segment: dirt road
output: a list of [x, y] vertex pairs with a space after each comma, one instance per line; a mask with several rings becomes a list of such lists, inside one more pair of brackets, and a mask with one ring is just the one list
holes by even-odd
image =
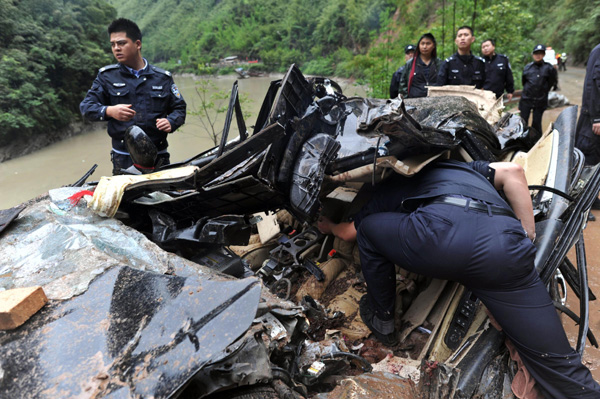
[[[598, 221], [594, 222], [589, 222], [584, 232], [584, 238], [586, 249], [590, 288], [599, 299], [594, 301], [590, 302], [590, 328], [598, 340], [600, 337], [600, 211], [592, 211]], [[586, 69], [569, 67], [567, 71], [559, 73], [559, 93], [565, 95], [573, 105], [580, 105], [584, 78]], [[592, 347], [588, 342], [584, 354], [584, 361], [591, 370], [595, 379], [600, 382], [600, 349]], [[563, 316], [563, 322], [572, 346], [576, 346], [578, 327], [568, 317]], [[544, 113], [543, 122], [544, 130], [552, 120], [553, 122], [565, 107], [548, 110]], [[567, 306], [577, 314], [579, 314], [579, 303], [577, 298], [570, 290], [567, 295]], [[574, 262], [575, 254], [572, 250], [568, 257]]]

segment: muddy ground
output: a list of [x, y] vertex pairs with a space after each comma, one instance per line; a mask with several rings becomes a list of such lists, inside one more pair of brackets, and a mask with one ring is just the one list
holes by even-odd
[[[600, 211], [592, 211], [598, 221], [588, 223], [584, 233], [588, 266], [589, 280], [589, 285], [596, 296], [600, 297]], [[568, 67], [567, 71], [559, 73], [559, 93], [567, 96], [571, 104], [580, 105], [585, 73], [585, 68]], [[591, 370], [595, 379], [600, 382], [600, 349], [592, 347], [588, 342], [584, 355], [584, 361]], [[600, 299], [590, 302], [590, 328], [597, 338], [600, 339]], [[568, 318], [563, 315], [563, 322], [572, 346], [576, 346], [578, 327]], [[548, 110], [544, 113], [543, 125], [544, 130], [551, 121], [555, 120], [565, 107]], [[577, 298], [570, 290], [567, 295], [567, 306], [579, 315], [579, 303]], [[568, 257], [575, 262], [575, 254], [572, 250]]]

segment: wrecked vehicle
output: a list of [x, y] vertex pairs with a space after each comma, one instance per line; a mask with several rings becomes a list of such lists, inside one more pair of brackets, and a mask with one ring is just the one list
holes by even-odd
[[[377, 184], [395, 172], [411, 177], [435, 159], [511, 160], [524, 166], [532, 194], [536, 223], [537, 270], [548, 285], [557, 308], [580, 323], [577, 350], [582, 354], [586, 341], [598, 345], [589, 327], [588, 302], [594, 295], [588, 290], [583, 232], [591, 205], [600, 188], [599, 167], [584, 167], [584, 156], [573, 146], [577, 108], [566, 108], [552, 127], [543, 133], [527, 130], [518, 116], [497, 114], [493, 126], [482, 116], [480, 107], [460, 96], [383, 100], [345, 97], [336, 83], [326, 78], [308, 79], [293, 65], [282, 80], [272, 82], [250, 136], [247, 131], [234, 85], [220, 145], [183, 162], [162, 167], [154, 173], [107, 177], [83, 188], [94, 190], [88, 208], [67, 201], [82, 188], [62, 189], [28, 206], [0, 237], [2, 289], [42, 284], [52, 302], [19, 329], [0, 333], [0, 389], [12, 397], [47, 396], [191, 398], [244, 397], [318, 398], [357, 397], [449, 398], [512, 397], [511, 384], [524, 377], [478, 299], [458, 283], [425, 278], [398, 268], [396, 321], [402, 343], [396, 348], [385, 348], [372, 339], [356, 308], [365, 287], [356, 246], [320, 233], [314, 224], [320, 213], [339, 221], [354, 214], [364, 202], [361, 188]], [[579, 317], [564, 306], [567, 283], [581, 300]], [[229, 132], [235, 118], [240, 137], [229, 141]], [[575, 245], [577, 257], [574, 262], [565, 255]]]

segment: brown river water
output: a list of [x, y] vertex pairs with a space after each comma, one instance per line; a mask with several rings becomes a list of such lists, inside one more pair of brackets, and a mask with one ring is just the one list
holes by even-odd
[[[98, 124], [97, 128], [89, 132], [63, 141], [31, 154], [5, 162], [0, 164], [0, 209], [9, 208], [54, 188], [75, 182], [94, 164], [100, 165], [89, 180], [97, 180], [104, 175], [110, 175], [112, 167], [109, 157], [110, 142], [104, 125]], [[171, 158], [172, 162], [187, 159], [212, 146], [212, 142], [196, 117], [188, 115], [186, 124], [169, 138]], [[586, 246], [590, 287], [594, 293], [600, 297], [600, 211], [593, 211], [599, 221], [589, 223], [584, 233]], [[240, 93], [246, 93], [251, 102], [242, 106], [253, 115], [246, 122], [249, 129], [256, 117], [270, 81], [277, 77], [259, 77], [239, 80]], [[560, 94], [565, 95], [572, 104], [580, 104], [585, 69], [569, 67], [567, 71], [559, 73]], [[193, 77], [180, 76], [175, 79], [188, 104], [188, 111], [199, 104], [199, 100], [194, 88], [196, 83]], [[596, 380], [600, 381], [600, 350], [587, 345], [584, 360], [592, 372]], [[590, 313], [590, 328], [600, 340], [600, 300], [591, 302]], [[212, 79], [219, 90], [230, 90], [237, 77], [227, 76]], [[365, 96], [364, 88], [355, 86], [350, 82], [338, 81], [347, 95]], [[564, 316], [564, 324], [572, 346], [576, 344], [577, 326]], [[563, 108], [545, 111], [543, 123], [544, 128], [559, 115]], [[568, 292], [568, 306], [578, 314], [579, 310], [577, 299], [572, 292]], [[222, 115], [216, 126], [222, 127], [223, 119]], [[232, 138], [236, 128], [232, 126], [231, 132]], [[574, 251], [569, 257], [575, 261]]]

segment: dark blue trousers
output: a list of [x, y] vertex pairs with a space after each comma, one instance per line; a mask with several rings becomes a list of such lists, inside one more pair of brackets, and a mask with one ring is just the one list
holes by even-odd
[[395, 263], [409, 271], [434, 278], [458, 281], [479, 297], [515, 345], [524, 363], [548, 399], [600, 398], [600, 387], [593, 379], [588, 369], [582, 365], [580, 355], [571, 348], [551, 299], [534, 268], [535, 247], [525, 234], [519, 221], [509, 216], [493, 215], [446, 204], [430, 204], [410, 213], [377, 213], [366, 217], [359, 225], [357, 234], [363, 274], [367, 283], [368, 299], [377, 316], [384, 320], [395, 313]]
[[532, 123], [530, 126], [537, 130], [538, 132], [543, 133], [542, 128], [542, 120], [543, 114], [547, 106], [546, 104], [529, 100], [521, 100], [519, 103], [520, 116], [524, 119], [527, 125], [529, 125], [529, 117], [533, 111]]

